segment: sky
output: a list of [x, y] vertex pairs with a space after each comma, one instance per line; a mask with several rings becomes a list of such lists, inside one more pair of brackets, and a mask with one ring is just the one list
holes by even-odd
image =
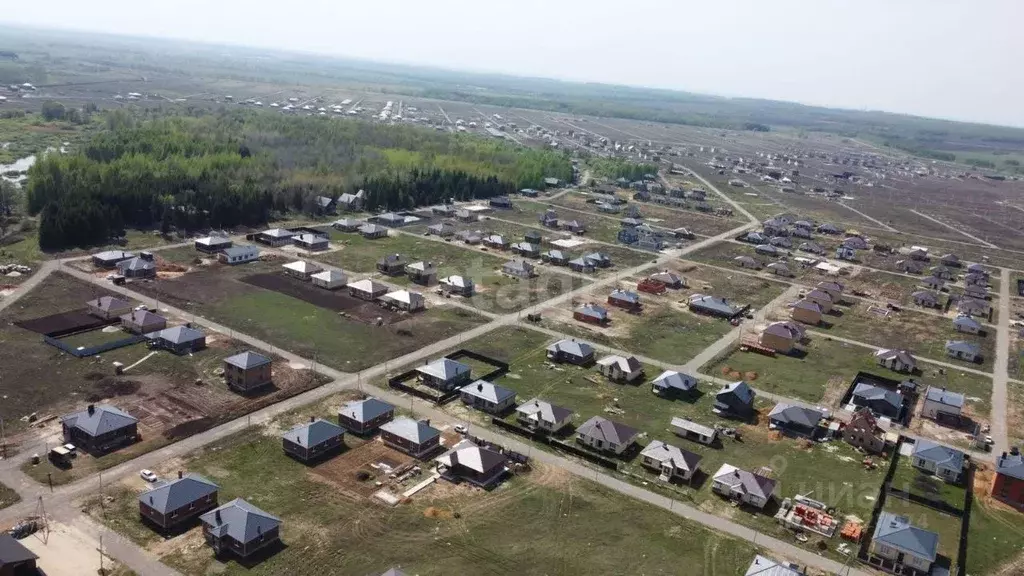
[[756, 97], [844, 108], [884, 111], [1024, 127], [1024, 106], [1019, 105], [1024, 88], [1024, 36], [1018, 28], [1024, 17], [1024, 0], [516, 0], [391, 0], [384, 3], [346, 0], [304, 0], [296, 3], [265, 0], [176, 0], [172, 3], [130, 0], [50, 0], [18, 3], [16, 9], [0, 11], [0, 22], [51, 28], [61, 28], [253, 46], [456, 69], [665, 88], [728, 96]]

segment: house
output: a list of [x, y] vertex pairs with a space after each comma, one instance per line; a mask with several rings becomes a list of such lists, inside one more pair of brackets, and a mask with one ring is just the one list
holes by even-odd
[[977, 334], [983, 331], [983, 325], [969, 315], [958, 315], [952, 322], [954, 330], [958, 332], [973, 334]]
[[437, 267], [431, 262], [420, 261], [409, 264], [405, 266], [405, 271], [410, 280], [418, 284], [425, 286], [429, 286], [437, 283]]
[[960, 299], [957, 305], [958, 312], [966, 315], [987, 317], [991, 311], [991, 306], [987, 301], [966, 297], [965, 297]]
[[370, 218], [376, 223], [386, 227], [400, 227], [406, 224], [405, 216], [392, 212], [388, 212]]
[[641, 308], [640, 296], [635, 292], [626, 290], [616, 289], [608, 296], [607, 303], [618, 307], [633, 311], [639, 311]]
[[521, 404], [516, 409], [517, 420], [531, 430], [549, 433], [556, 433], [571, 423], [573, 415], [572, 410], [552, 404], [538, 398], [533, 398]]
[[265, 230], [257, 234], [256, 241], [274, 247], [278, 247], [283, 246], [292, 242], [292, 238], [297, 234], [287, 229], [274, 228]]
[[358, 211], [362, 209], [365, 198], [365, 190], [359, 190], [354, 194], [348, 193], [344, 193], [337, 199], [337, 205], [346, 211]]
[[911, 296], [915, 304], [928, 308], [935, 308], [939, 306], [939, 296], [934, 292], [926, 290], [912, 292]]
[[784, 354], [790, 352], [796, 344], [803, 340], [805, 336], [805, 329], [799, 324], [792, 321], [777, 321], [770, 324], [763, 330], [759, 337], [759, 343], [763, 346]]
[[570, 259], [571, 259], [569, 255], [561, 250], [553, 249], [541, 254], [541, 257], [543, 261], [551, 264], [563, 266], [568, 265]]
[[971, 285], [969, 284], [964, 286], [964, 295], [971, 298], [982, 300], [988, 299], [989, 295], [988, 288], [985, 286]]
[[563, 339], [548, 346], [546, 350], [546, 356], [548, 360], [560, 363], [568, 363], [578, 365], [587, 365], [593, 362], [595, 353], [593, 347], [586, 343], [573, 340]]
[[896, 263], [896, 268], [901, 271], [908, 274], [920, 274], [924, 272], [925, 264], [919, 260], [909, 259], [911, 260], [898, 260]]
[[717, 439], [718, 432], [715, 428], [696, 423], [690, 420], [677, 417], [672, 417], [670, 425], [672, 431], [678, 436], [707, 445], [712, 445]]
[[463, 403], [478, 410], [493, 414], [501, 414], [515, 405], [516, 393], [511, 389], [482, 380], [478, 380], [460, 388], [460, 396]]
[[943, 280], [949, 281], [953, 280], [953, 274], [951, 270], [945, 266], [939, 265], [940, 266], [935, 266], [930, 269], [930, 275], [936, 278], [939, 278]]
[[511, 199], [507, 196], [497, 196], [489, 199], [489, 206], [493, 208], [502, 209], [510, 209], [513, 207]]
[[218, 254], [218, 260], [222, 263], [232, 265], [242, 264], [254, 261], [259, 259], [259, 250], [254, 246], [247, 245], [228, 248]]
[[430, 426], [429, 421], [418, 421], [406, 417], [402, 417], [383, 424], [380, 428], [382, 441], [390, 447], [416, 458], [421, 459], [440, 446], [441, 432]]
[[0, 537], [0, 576], [36, 576], [40, 573], [37, 566], [38, 556], [8, 533], [2, 533]]
[[927, 288], [932, 290], [941, 291], [945, 288], [946, 282], [945, 280], [937, 277], [929, 276], [922, 279], [922, 284]]
[[326, 250], [329, 246], [328, 238], [326, 236], [308, 233], [305, 233], [294, 236], [292, 239], [294, 246], [310, 251], [319, 251]]
[[427, 232], [428, 234], [432, 234], [442, 238], [448, 238], [453, 237], [456, 233], [455, 227], [451, 223], [445, 222], [435, 224], [428, 227]]
[[150, 346], [165, 349], [179, 355], [200, 351], [206, 347], [206, 338], [203, 333], [186, 325], [168, 328], [146, 335], [150, 340]]
[[754, 409], [755, 392], [745, 381], [739, 381], [723, 386], [716, 396], [713, 406], [713, 412], [724, 416], [745, 419], [753, 415]]
[[862, 237], [856, 236], [851, 236], [844, 239], [842, 243], [842, 246], [856, 250], [865, 250], [869, 247], [867, 243]]
[[920, 247], [913, 247], [907, 251], [906, 254], [908, 256], [912, 259], [919, 262], [926, 262], [930, 260], [928, 250]]
[[294, 427], [282, 435], [282, 445], [285, 453], [303, 463], [308, 463], [336, 453], [341, 451], [344, 445], [344, 436], [345, 430], [341, 427], [326, 420], [311, 417], [309, 422]]
[[611, 355], [598, 360], [597, 364], [599, 372], [608, 379], [617, 382], [624, 382], [629, 383], [643, 376], [643, 366], [634, 356], [624, 357], [616, 355]]
[[1014, 448], [1010, 453], [1003, 452], [996, 460], [995, 475], [991, 491], [991, 495], [1005, 503], [1024, 510], [1024, 459], [1018, 449]]
[[792, 305], [791, 318], [799, 322], [815, 326], [821, 323], [822, 317], [822, 308], [816, 303], [805, 299], [801, 299]]
[[180, 471], [176, 480], [160, 484], [138, 495], [139, 512], [142, 519], [153, 524], [165, 532], [170, 532], [180, 527], [186, 526], [203, 514], [217, 507], [219, 486], [202, 476], [192, 473], [184, 475]]
[[797, 227], [792, 229], [791, 234], [794, 237], [806, 239], [809, 239], [813, 237], [811, 229]]
[[854, 412], [849, 422], [843, 430], [843, 440], [853, 446], [872, 454], [879, 454], [884, 451], [886, 442], [885, 438], [886, 430], [879, 426], [877, 418], [869, 407], [861, 407]]
[[758, 554], [750, 564], [744, 576], [806, 576], [806, 572], [798, 567], [798, 565], [790, 563], [788, 564], [780, 563]]
[[535, 230], [528, 230], [524, 235], [524, 241], [536, 245], [540, 245], [543, 240], [542, 236], [540, 232]]
[[445, 392], [460, 388], [471, 381], [471, 370], [469, 366], [448, 358], [441, 358], [416, 368], [416, 373], [424, 385]]
[[135, 442], [138, 437], [138, 419], [113, 406], [105, 404], [89, 404], [85, 410], [60, 417], [64, 442], [73, 444], [80, 449], [95, 455], [103, 454]]
[[789, 237], [780, 235], [781, 236], [774, 236], [769, 239], [768, 244], [774, 247], [787, 249], [792, 247], [792, 241]]
[[842, 245], [837, 248], [835, 253], [835, 257], [839, 259], [853, 261], [857, 258], [855, 249], [845, 245]]
[[524, 188], [519, 191], [520, 195], [530, 198], [535, 198], [539, 196], [539, 191], [534, 189], [528, 188]]
[[612, 265], [612, 261], [609, 255], [601, 252], [591, 252], [582, 257], [595, 268], [607, 268]]
[[972, 273], [983, 274], [987, 276], [991, 273], [985, 267], [978, 263], [974, 263], [969, 265], [966, 269], [968, 273]]
[[875, 358], [877, 363], [894, 371], [904, 373], [913, 373], [916, 369], [916, 359], [907, 349], [880, 349], [874, 353]]
[[360, 435], [366, 435], [375, 431], [381, 426], [394, 418], [395, 406], [373, 397], [346, 403], [338, 411], [338, 424], [348, 431]]
[[391, 289], [387, 286], [370, 279], [364, 279], [348, 284], [349, 292], [351, 296], [365, 300], [372, 301], [377, 299], [385, 294]]
[[254, 351], [246, 351], [224, 358], [224, 377], [229, 389], [243, 393], [248, 393], [259, 389], [272, 383], [272, 360], [268, 357]]
[[352, 233], [357, 231], [364, 225], [363, 221], [350, 218], [344, 218], [335, 221], [330, 225], [335, 229], [342, 232]]
[[785, 277], [790, 277], [795, 276], [790, 269], [785, 263], [779, 262], [772, 262], [767, 265], [766, 268], [769, 271], [777, 275]]
[[286, 274], [304, 281], [309, 280], [313, 274], [319, 272], [323, 269], [318, 265], [310, 262], [299, 260], [282, 265]]
[[965, 465], [965, 454], [953, 448], [938, 444], [926, 439], [920, 438], [915, 441], [911, 456], [911, 464], [916, 468], [936, 475], [948, 482], [955, 483], [959, 481]]
[[823, 223], [817, 227], [817, 232], [824, 234], [836, 235], [841, 233], [842, 231], [840, 228], [833, 224], [829, 223]]
[[756, 246], [755, 247], [755, 252], [758, 254], [773, 256], [780, 254], [780, 250], [774, 246], [769, 244], [761, 244]]
[[746, 311], [747, 307], [743, 307], [729, 303], [726, 299], [708, 295], [698, 294], [694, 294], [689, 297], [688, 306], [691, 311], [712, 316], [731, 319], [741, 314]]
[[200, 516], [205, 540], [214, 550], [216, 557], [229, 552], [241, 558], [246, 558], [268, 547], [280, 544], [279, 529], [282, 521], [240, 498], [238, 498]]
[[455, 218], [462, 222], [474, 222], [478, 221], [479, 217], [476, 211], [472, 211], [465, 209], [458, 209], [455, 213]]
[[335, 199], [331, 197], [321, 196], [317, 195], [314, 199], [316, 206], [320, 213], [325, 214], [334, 213], [338, 204]]
[[342, 288], [347, 284], [348, 278], [344, 272], [334, 269], [330, 269], [315, 273], [310, 276], [313, 285], [324, 289], [331, 290]]
[[113, 269], [119, 262], [136, 257], [134, 253], [116, 250], [102, 252], [92, 255], [91, 259], [94, 265], [99, 268], [109, 269]]
[[677, 274], [666, 270], [659, 272], [651, 275], [649, 278], [664, 284], [667, 288], [677, 289], [685, 287], [686, 283], [684, 278]]
[[508, 472], [506, 456], [488, 447], [480, 446], [468, 439], [464, 439], [456, 444], [452, 449], [435, 459], [441, 477], [452, 482], [460, 482], [465, 481], [482, 488], [491, 488]]
[[163, 317], [147, 310], [135, 310], [127, 314], [121, 316], [121, 327], [134, 334], [147, 334], [161, 330], [166, 329], [167, 320]]
[[990, 282], [990, 276], [986, 273], [970, 272], [964, 278], [965, 286], [970, 286], [987, 287]]
[[559, 221], [558, 225], [560, 229], [567, 231], [574, 234], [581, 234], [585, 233], [586, 229], [585, 224], [577, 220], [570, 220], [568, 221]]
[[821, 255], [825, 253], [824, 248], [815, 242], [804, 242], [799, 245], [797, 249], [800, 251], [818, 255]]
[[712, 478], [712, 491], [731, 500], [735, 500], [758, 509], [763, 509], [774, 496], [776, 481], [735, 467], [729, 464], [723, 464]]
[[951, 254], [946, 254], [940, 257], [940, 262], [944, 265], [950, 267], [961, 267], [961, 262], [959, 257], [954, 254], [950, 253]]
[[359, 227], [359, 232], [365, 239], [376, 239], [383, 238], [388, 236], [388, 228], [372, 223], [366, 223]]
[[539, 222], [542, 226], [550, 228], [555, 228], [559, 227], [559, 221], [556, 211], [549, 209], [542, 214], [541, 214], [539, 218]]
[[232, 247], [232, 240], [225, 236], [213, 235], [196, 239], [194, 243], [194, 249], [198, 251], [210, 254], [214, 254], [228, 248]]
[[760, 263], [752, 257], [746, 255], [742, 255], [734, 258], [733, 260], [736, 265], [742, 268], [754, 269], [755, 270], [760, 269], [761, 267]]
[[406, 259], [403, 255], [396, 253], [392, 253], [381, 257], [376, 263], [376, 270], [381, 273], [390, 276], [394, 276], [403, 274], [408, 263]]
[[688, 395], [695, 391], [698, 383], [697, 379], [691, 375], [672, 370], [666, 370], [652, 381], [652, 392], [657, 395], [668, 398]]
[[557, 178], [553, 177], [544, 177], [544, 183], [546, 187], [557, 187], [561, 185], [561, 180]]
[[483, 238], [483, 244], [488, 247], [501, 250], [507, 249], [510, 246], [504, 237], [498, 234], [491, 234]]
[[620, 455], [634, 443], [640, 432], [631, 427], [604, 418], [600, 416], [593, 416], [576, 429], [576, 438], [577, 442], [592, 449], [610, 453], [616, 455]]
[[804, 299], [808, 300], [818, 305], [821, 309], [822, 313], [827, 313], [832, 309], [834, 302], [831, 295], [827, 292], [823, 290], [815, 288], [804, 295]]
[[540, 258], [540, 246], [538, 245], [527, 242], [519, 242], [511, 245], [511, 251], [524, 257], [535, 258]]
[[502, 272], [507, 275], [523, 279], [528, 279], [535, 275], [535, 266], [524, 260], [517, 260], [513, 259], [505, 263], [502, 268]]
[[568, 261], [569, 270], [580, 273], [592, 273], [595, 268], [591, 262], [582, 257]]
[[965, 401], [965, 395], [934, 386], [929, 386], [924, 396], [924, 401], [921, 413], [923, 417], [943, 422], [949, 422], [959, 425]]
[[879, 516], [869, 547], [869, 563], [883, 567], [886, 571], [907, 576], [928, 576], [938, 554], [939, 537], [937, 533], [914, 526], [907, 517], [883, 511]]
[[819, 430], [819, 424], [825, 416], [823, 412], [818, 410], [784, 403], [778, 403], [769, 414], [769, 428], [779, 430], [789, 435], [808, 438], [814, 438]]
[[640, 218], [627, 217], [620, 220], [620, 226], [625, 229], [634, 228], [642, 224], [643, 222]]
[[976, 343], [959, 340], [947, 340], [945, 346], [946, 355], [952, 358], [969, 362], [979, 362], [981, 359], [981, 351], [980, 346]]
[[604, 325], [610, 321], [610, 317], [607, 309], [593, 303], [589, 303], [578, 307], [573, 312], [573, 316], [575, 320], [591, 324], [600, 325]]
[[745, 242], [757, 245], [767, 244], [768, 239], [765, 235], [759, 232], [754, 231], [750, 231], [743, 236], [739, 238], [739, 240]]
[[473, 295], [475, 286], [471, 278], [456, 275], [443, 278], [440, 281], [441, 288], [445, 293], [456, 294], [463, 296], [468, 297]]
[[894, 420], [898, 420], [902, 411], [903, 397], [897, 392], [881, 386], [867, 382], [858, 382], [855, 386], [850, 402], [855, 406], [869, 408], [877, 417], [884, 417]]
[[114, 320], [132, 312], [132, 307], [130, 303], [111, 296], [103, 296], [97, 299], [87, 302], [87, 306], [88, 312], [92, 315], [105, 320]]
[[658, 440], [653, 440], [641, 451], [640, 456], [642, 465], [655, 471], [660, 472], [662, 480], [667, 481], [676, 480], [689, 481], [699, 468], [702, 457], [694, 453], [663, 442]]

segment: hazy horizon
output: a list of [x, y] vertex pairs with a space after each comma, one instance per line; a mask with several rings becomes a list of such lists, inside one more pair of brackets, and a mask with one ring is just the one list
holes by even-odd
[[1016, 34], [1015, 25], [1024, 14], [1024, 3], [996, 0], [980, 5], [960, 0], [904, 0], [896, 5], [880, 0], [823, 0], [809, 4], [796, 0], [725, 0], [714, 4], [641, 0], [630, 4], [626, 19], [620, 4], [564, 0], [552, 6], [537, 0], [524, 0], [512, 6], [475, 4], [466, 0], [440, 0], [427, 7], [400, 0], [384, 8], [311, 0], [292, 11], [263, 0], [220, 0], [213, 5], [199, 0], [183, 0], [173, 5], [142, 6], [122, 0], [99, 0], [86, 4], [56, 0], [45, 5], [20, 5], [17, 12], [0, 15], [0, 22], [34, 27], [150, 37], [288, 51], [459, 71], [656, 88], [728, 97], [757, 98], [863, 111], [880, 111], [959, 121], [1024, 127], [1024, 110], [1017, 105], [1016, 96], [1024, 87], [1024, 72], [1014, 65], [1014, 56], [1024, 52], [1024, 35]]

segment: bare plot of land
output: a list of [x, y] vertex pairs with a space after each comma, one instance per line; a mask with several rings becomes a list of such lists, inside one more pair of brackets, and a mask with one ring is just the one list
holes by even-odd
[[328, 310], [343, 311], [349, 316], [365, 322], [372, 322], [379, 318], [386, 324], [391, 324], [403, 318], [401, 314], [390, 311], [370, 302], [350, 296], [347, 290], [326, 290], [315, 286], [311, 283], [302, 281], [296, 278], [279, 273], [266, 273], [243, 277], [242, 282], [264, 289], [274, 291]]
[[[676, 209], [652, 203], [632, 202], [640, 211], [644, 219], [652, 226], [671, 229], [686, 228], [696, 234], [712, 236], [738, 226], [743, 223], [736, 219], [716, 216], [702, 212]], [[600, 193], [587, 196], [580, 194], [567, 194], [550, 201], [558, 211], [558, 207], [568, 208], [602, 217], [595, 204], [586, 202], [589, 199], [601, 199]], [[547, 208], [542, 204], [525, 202], [520, 204], [524, 208], [538, 209]], [[578, 212], [564, 212], [561, 217], [569, 219], [575, 218]], [[622, 214], [605, 216], [612, 216], [611, 222], [617, 225], [616, 219], [625, 216]]]

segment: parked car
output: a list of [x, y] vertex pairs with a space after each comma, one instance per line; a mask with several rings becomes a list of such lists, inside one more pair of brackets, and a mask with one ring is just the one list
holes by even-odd
[[464, 435], [468, 433], [468, 428], [463, 425], [459, 424], [454, 426], [454, 430], [458, 433]]
[[155, 473], [148, 469], [144, 469], [140, 471], [140, 477], [144, 480], [151, 483], [156, 482], [158, 478]]

